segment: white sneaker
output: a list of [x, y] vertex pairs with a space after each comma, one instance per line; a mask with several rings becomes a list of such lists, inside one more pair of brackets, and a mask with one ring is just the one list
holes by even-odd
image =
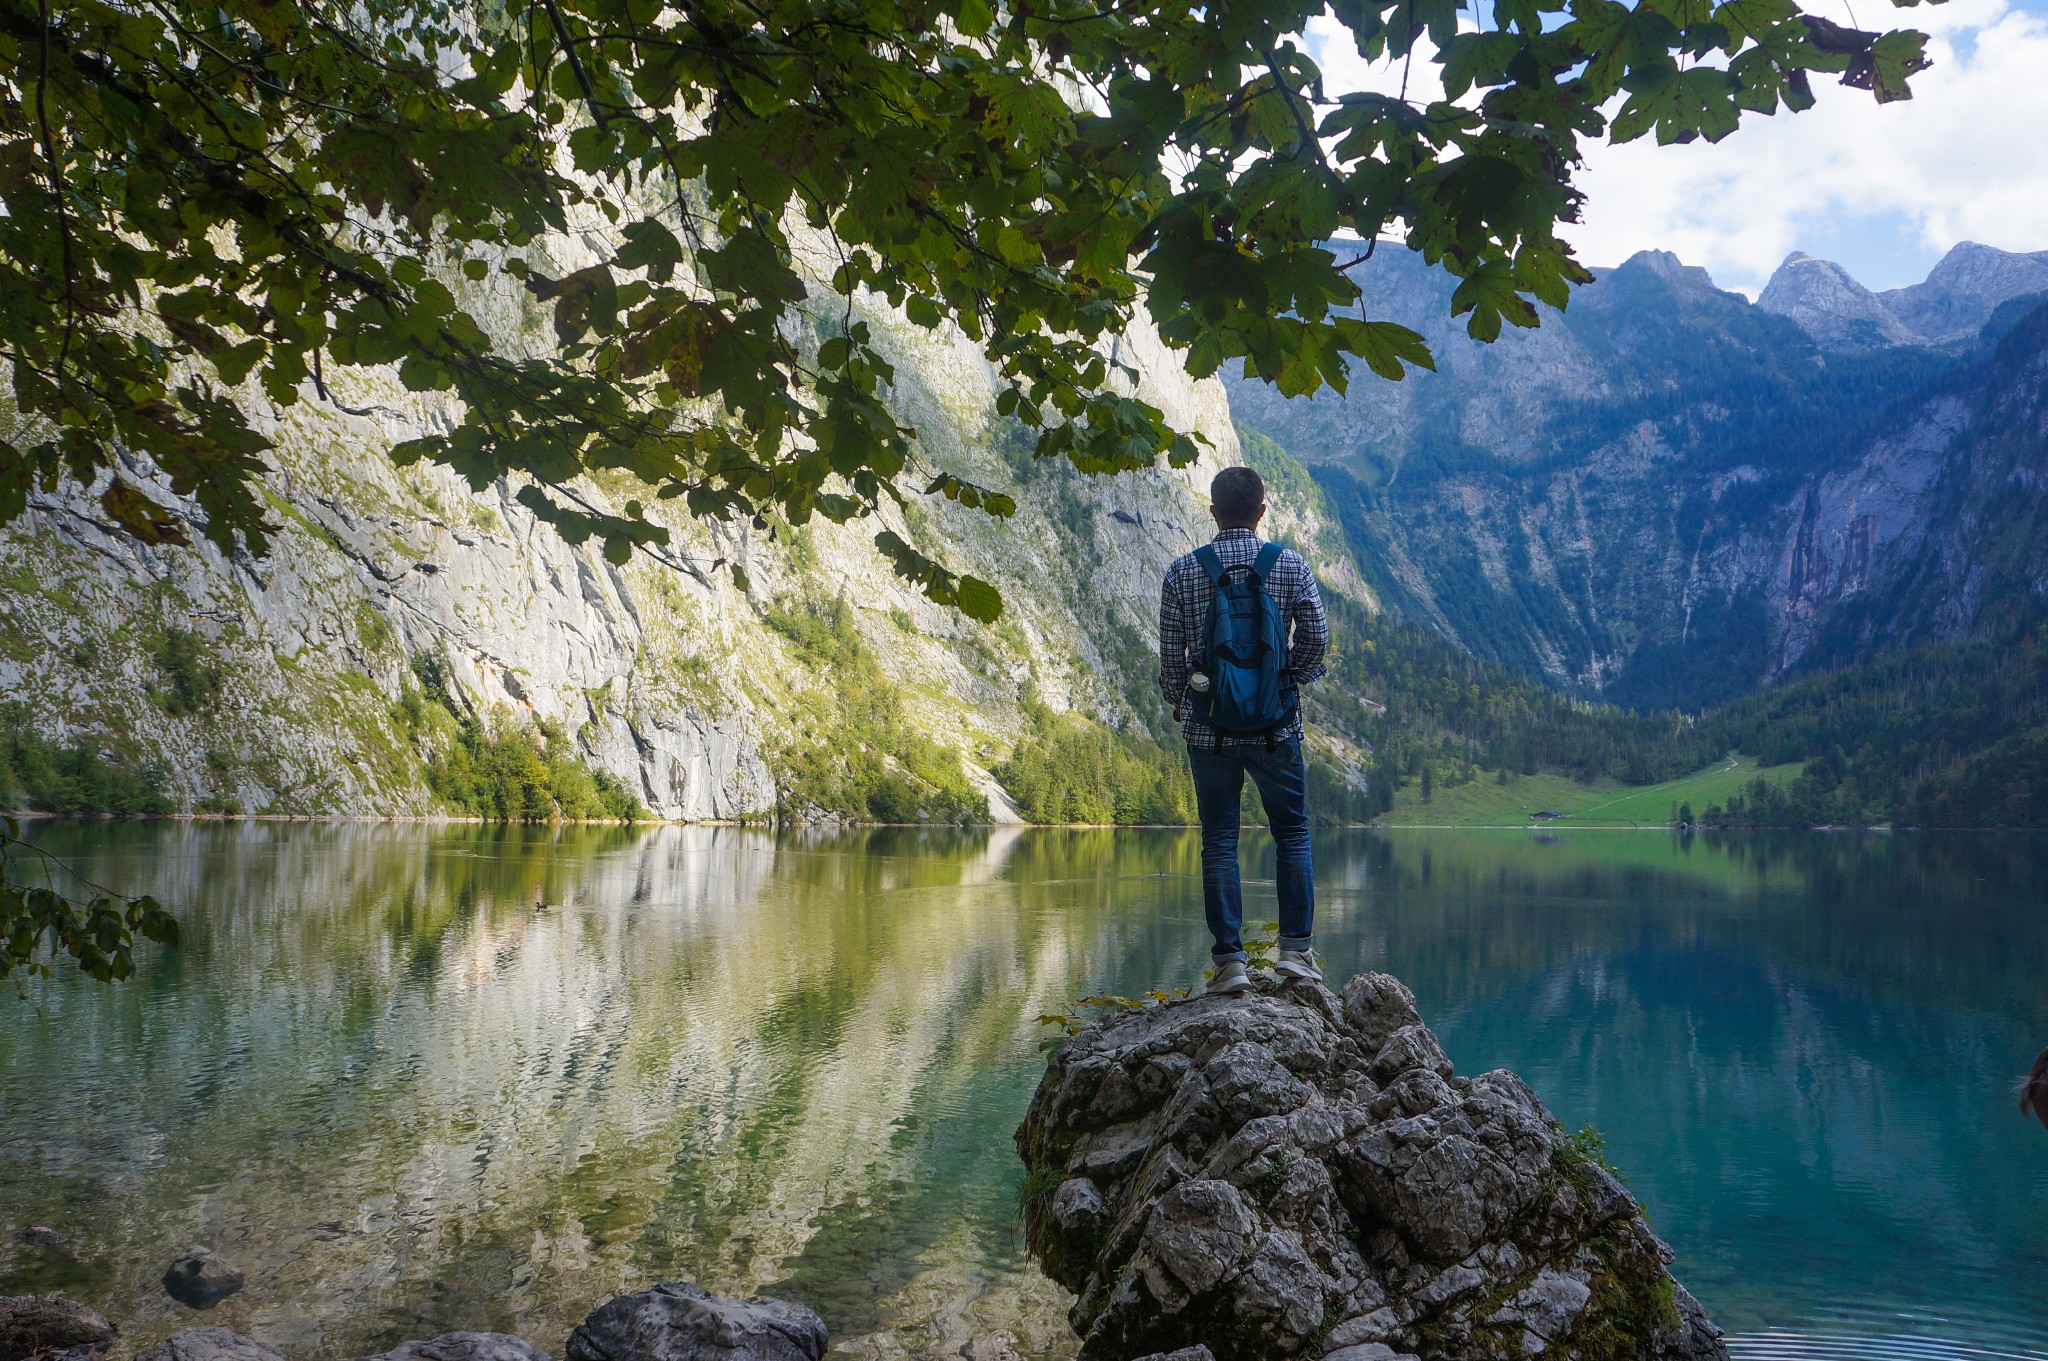
[[1252, 984], [1245, 962], [1233, 960], [1216, 965], [1206, 985], [1206, 991], [1211, 994], [1235, 995], [1251, 988]]
[[1310, 981], [1320, 983], [1324, 981], [1318, 958], [1313, 949], [1295, 950], [1282, 948], [1273, 969], [1284, 980]]

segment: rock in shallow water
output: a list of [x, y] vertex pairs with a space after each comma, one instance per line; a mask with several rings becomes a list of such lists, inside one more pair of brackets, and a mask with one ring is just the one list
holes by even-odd
[[664, 1283], [644, 1292], [616, 1297], [593, 1311], [568, 1339], [567, 1361], [819, 1361], [829, 1343], [824, 1322], [809, 1310], [777, 1299], [742, 1302], [718, 1297], [688, 1283]]
[[167, 1269], [161, 1281], [165, 1289], [173, 1299], [193, 1309], [209, 1310], [244, 1287], [244, 1276], [240, 1269], [230, 1264], [206, 1247], [193, 1247]]
[[1115, 1016], [1081, 1031], [1056, 1053], [1016, 1139], [1034, 1189], [1025, 1206], [1029, 1243], [1051, 1277], [1079, 1296], [1070, 1314], [1085, 1361], [1120, 1361], [1204, 1345], [1217, 1361], [1329, 1356], [1332, 1361], [1519, 1361], [1548, 1356], [1586, 1361], [1726, 1361], [1719, 1332], [1665, 1269], [1670, 1253], [1645, 1226], [1635, 1202], [1591, 1150], [1569, 1139], [1522, 1080], [1505, 1071], [1460, 1079], [1397, 979], [1368, 973], [1350, 982], [1342, 1002], [1319, 986], [1263, 987], [1241, 998], [1199, 997]]
[[29, 1357], [71, 1351], [84, 1355], [115, 1340], [117, 1329], [96, 1311], [60, 1296], [0, 1296], [0, 1361], [23, 1361]]
[[225, 1328], [209, 1326], [184, 1330], [140, 1353], [135, 1361], [285, 1361], [283, 1354], [275, 1348]]

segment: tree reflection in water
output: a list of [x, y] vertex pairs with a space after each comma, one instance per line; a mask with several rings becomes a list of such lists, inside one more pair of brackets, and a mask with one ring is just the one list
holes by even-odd
[[[248, 1270], [251, 1287], [208, 1318], [261, 1335], [295, 1356], [348, 1358], [449, 1327], [505, 1328], [555, 1350], [581, 1312], [613, 1290], [678, 1276], [732, 1293], [779, 1291], [821, 1310], [852, 1355], [944, 1357], [978, 1331], [1005, 1326], [1048, 1355], [1070, 1355], [1059, 1298], [1022, 1257], [1010, 1133], [1041, 1067], [1034, 1017], [1084, 992], [1194, 980], [1205, 961], [1194, 838], [1161, 832], [876, 829], [779, 835], [753, 829], [46, 823], [38, 835], [106, 881], [151, 886], [186, 919], [188, 945], [121, 989], [50, 985], [0, 1033], [0, 1224], [52, 1223], [73, 1238], [76, 1260], [0, 1243], [0, 1292], [64, 1287], [101, 1305], [143, 1343], [184, 1322], [154, 1278], [188, 1241], [207, 1241]], [[1596, 1123], [1680, 1254], [1679, 1270], [1727, 1326], [1942, 1333], [1992, 1344], [2048, 1334], [2048, 1305], [2020, 1283], [2048, 1276], [2034, 1221], [2048, 1197], [2048, 1144], [2011, 1114], [2010, 1081], [2048, 1034], [2045, 846], [2029, 838], [1813, 836], [1682, 841], [1660, 834], [1568, 833], [1554, 846], [1507, 834], [1340, 832], [1318, 842], [1323, 943], [1338, 976], [1369, 965], [1407, 978], [1463, 1071], [1516, 1067], [1570, 1124]]]

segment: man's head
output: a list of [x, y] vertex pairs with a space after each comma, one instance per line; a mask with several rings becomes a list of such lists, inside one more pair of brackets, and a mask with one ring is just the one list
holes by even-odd
[[1211, 513], [1219, 529], [1256, 528], [1266, 510], [1265, 493], [1262, 477], [1251, 467], [1235, 466], [1223, 469], [1213, 480], [1211, 487]]

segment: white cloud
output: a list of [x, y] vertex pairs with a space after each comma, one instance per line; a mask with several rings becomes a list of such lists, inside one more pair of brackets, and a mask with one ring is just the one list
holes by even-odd
[[[1349, 32], [1338, 21], [1326, 14], [1309, 20], [1306, 31], [1308, 53], [1324, 73], [1325, 93], [1332, 97], [1360, 90], [1396, 96], [1403, 90], [1404, 64], [1385, 61], [1369, 63], [1359, 55]], [[1441, 99], [1443, 91], [1437, 65], [1419, 57], [1406, 72], [1408, 98], [1419, 100]]]
[[[1928, 30], [1934, 67], [1914, 78], [1914, 100], [1878, 106], [1868, 93], [1816, 77], [1818, 105], [1805, 113], [1745, 118], [1742, 128], [1718, 144], [1659, 147], [1650, 138], [1623, 146], [1590, 145], [1579, 183], [1588, 195], [1584, 222], [1565, 229], [1583, 260], [1610, 265], [1643, 248], [1665, 248], [1711, 271], [1722, 285], [1755, 292], [1787, 253], [1825, 238], [1839, 257], [1859, 233], [1901, 236], [1924, 247], [1928, 260], [1964, 239], [2016, 250], [2048, 250], [2048, 18], [2016, 9], [2004, 0], [1954, 0], [1948, 5], [1883, 16]], [[1397, 88], [1400, 70], [1359, 60], [1333, 22], [1310, 24], [1311, 50], [1325, 71], [1329, 91]], [[1420, 61], [1409, 79], [1411, 97], [1436, 94], [1433, 65], [1425, 89]], [[1911, 279], [1875, 277], [1864, 280], [1877, 288]]]

